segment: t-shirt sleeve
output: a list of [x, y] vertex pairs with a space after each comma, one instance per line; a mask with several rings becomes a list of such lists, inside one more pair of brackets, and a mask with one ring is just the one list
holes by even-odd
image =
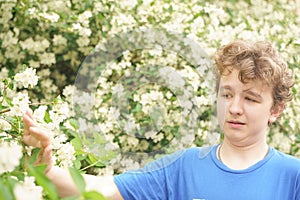
[[185, 149], [164, 157], [156, 161], [152, 162], [148, 164], [143, 168], [139, 170], [131, 171], [115, 176], [114, 180], [120, 192], [125, 200], [131, 200], [152, 199], [154, 200], [159, 199], [168, 199], [174, 195], [176, 186], [176, 181], [180, 170], [182, 157], [184, 156]]

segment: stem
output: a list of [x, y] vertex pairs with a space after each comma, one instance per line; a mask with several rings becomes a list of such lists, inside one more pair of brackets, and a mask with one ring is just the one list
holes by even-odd
[[[11, 122], [4, 117], [2, 116], [0, 116], [0, 118], [4, 120], [10, 124], [15, 130], [18, 130], [18, 134], [20, 134], [20, 122], [19, 124], [19, 128], [17, 127]], [[11, 135], [11, 136], [16, 138], [18, 136], [8, 133], [5, 131], [7, 134]]]
[[100, 160], [99, 160], [95, 162], [79, 170], [82, 171], [83, 171], [89, 168], [94, 166], [98, 163], [102, 161]]
[[12, 109], [8, 108], [6, 109], [4, 109], [0, 111], [0, 114], [2, 114], [10, 111]]
[[2, 104], [4, 100], [6, 95], [6, 91], [8, 87], [8, 85], [5, 85], [3, 92], [3, 93], [2, 97], [3, 96], [1, 103]]

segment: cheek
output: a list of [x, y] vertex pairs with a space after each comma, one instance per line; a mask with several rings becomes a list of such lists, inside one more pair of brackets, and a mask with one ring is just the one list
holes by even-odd
[[224, 123], [226, 110], [226, 105], [224, 101], [218, 99], [217, 104], [217, 116], [219, 124], [220, 125], [222, 125]]

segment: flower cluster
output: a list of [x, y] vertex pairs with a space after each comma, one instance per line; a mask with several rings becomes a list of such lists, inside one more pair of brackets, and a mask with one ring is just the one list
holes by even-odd
[[36, 85], [37, 85], [38, 81], [38, 76], [36, 76], [36, 70], [31, 68], [27, 68], [24, 72], [20, 73], [17, 73], [14, 78], [19, 87], [23, 87], [25, 88], [32, 87]]
[[28, 176], [26, 176], [24, 181], [22, 182], [17, 183], [14, 189], [14, 192], [16, 200], [30, 199], [33, 200], [42, 200], [43, 198], [43, 189], [41, 186], [37, 186], [35, 183], [35, 181], [34, 177]]
[[0, 146], [1, 153], [0, 162], [0, 174], [2, 174], [6, 172], [12, 172], [20, 163], [20, 159], [21, 159], [23, 155], [22, 148], [16, 141], [10, 141], [12, 142], [6, 141], [1, 141]]
[[[23, 135], [22, 115], [29, 109], [34, 108], [33, 115], [38, 125], [46, 129], [49, 134], [53, 148], [53, 160], [55, 164], [61, 167], [66, 168], [74, 166], [75, 155], [76, 153], [74, 147], [70, 142], [69, 138], [62, 132], [60, 125], [73, 114], [69, 109], [69, 105], [58, 97], [51, 102], [33, 102], [30, 98], [30, 92], [26, 85], [36, 86], [38, 82], [38, 78], [35, 74], [35, 70], [28, 68], [24, 71], [16, 74], [12, 79], [4, 67], [1, 71], [1, 98], [0, 121], [0, 148], [1, 152], [0, 161], [0, 182], [4, 195], [5, 199], [10, 199], [13, 197], [16, 199], [41, 199], [48, 198], [41, 186], [37, 185], [35, 179], [40, 180], [44, 178], [40, 177], [43, 172], [43, 168], [34, 167], [35, 160], [31, 160], [36, 157], [38, 153], [35, 149], [28, 147], [24, 148], [21, 142]], [[57, 195], [53, 189], [52, 195]], [[45, 189], [49, 192], [49, 187]]]

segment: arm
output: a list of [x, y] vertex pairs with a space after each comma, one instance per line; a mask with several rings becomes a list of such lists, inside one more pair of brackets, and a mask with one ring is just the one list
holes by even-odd
[[[89, 190], [94, 190], [99, 192], [102, 194], [107, 198], [111, 200], [123, 200], [123, 199], [116, 185], [115, 184], [112, 176], [105, 177], [101, 176], [96, 176], [85, 174], [83, 176], [86, 183], [86, 189]], [[80, 195], [68, 171], [55, 166], [53, 166], [47, 174], [47, 176], [54, 184], [58, 190], [58, 192], [59, 196], [64, 197]]]
[[[53, 183], [56, 187], [58, 191], [59, 196], [64, 197], [80, 195], [74, 183], [71, 176], [68, 171], [52, 165], [51, 161], [52, 153], [52, 149], [50, 143], [50, 139], [44, 130], [36, 126], [33, 119], [32, 113], [28, 111], [24, 114], [23, 118], [24, 124], [24, 134], [23, 139], [26, 144], [35, 147], [41, 148], [41, 152], [36, 164], [48, 164], [45, 172], [47, 176]], [[107, 198], [113, 200], [123, 200], [123, 199], [114, 181], [112, 176], [108, 177], [104, 177], [88, 175], [83, 175], [85, 181], [87, 190], [95, 190], [103, 194]]]

